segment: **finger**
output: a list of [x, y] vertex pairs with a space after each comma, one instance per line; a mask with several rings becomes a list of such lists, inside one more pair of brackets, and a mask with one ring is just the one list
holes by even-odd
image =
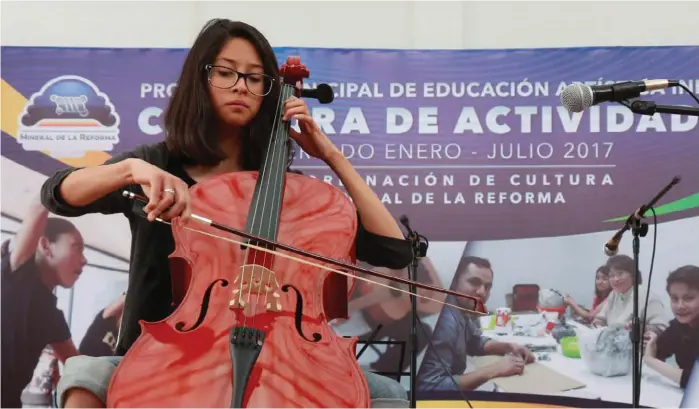
[[187, 191], [181, 187], [180, 183], [176, 184], [174, 189], [175, 191], [173, 204], [169, 207], [163, 217], [166, 220], [171, 220], [181, 215], [185, 208], [187, 199], [186, 197]]
[[154, 218], [159, 216], [174, 204], [176, 200], [176, 194], [165, 190], [169, 189], [174, 190], [170, 185], [165, 185], [163, 190], [162, 197], [155, 208], [151, 213]]
[[188, 196], [187, 202], [186, 200], [185, 204], [185, 208], [181, 216], [182, 223], [185, 224], [190, 220], [192, 216], [191, 203]]
[[284, 110], [286, 111], [287, 110], [301, 107], [305, 107], [305, 102], [295, 97], [291, 97], [285, 101], [284, 106]]
[[155, 207], [162, 197], [162, 193], [163, 175], [157, 174], [150, 179], [149, 183], [150, 191], [149, 202], [144, 209], [149, 214]]
[[304, 101], [295, 96], [291, 96], [285, 100], [285, 106], [302, 103]]
[[[181, 220], [183, 218], [185, 210], [187, 210], [190, 202], [188, 186], [184, 182], [176, 183], [176, 201], [175, 203], [168, 212], [168, 216], [172, 218], [180, 216]], [[184, 219], [183, 222], [185, 222], [188, 220]]]
[[307, 107], [304, 105], [302, 106], [297, 106], [287, 107], [284, 112], [283, 119], [283, 120], [288, 121], [292, 119], [298, 119], [298, 115], [308, 115], [309, 111]]
[[189, 187], [183, 181], [184, 193], [183, 197], [184, 199], [184, 208], [181, 215], [181, 223], [187, 223], [190, 219], [192, 215], [191, 201], [191, 197], [189, 193]]
[[299, 127], [303, 130], [305, 131], [310, 130], [315, 126], [315, 123], [313, 119], [310, 115], [304, 114], [295, 114], [293, 118], [298, 120]]
[[301, 147], [308, 146], [308, 144], [310, 144], [308, 135], [305, 133], [309, 130], [308, 129], [304, 129], [304, 127], [301, 128], [302, 132], [298, 132], [292, 128], [290, 130], [289, 128], [289, 133], [290, 137], [296, 141]]

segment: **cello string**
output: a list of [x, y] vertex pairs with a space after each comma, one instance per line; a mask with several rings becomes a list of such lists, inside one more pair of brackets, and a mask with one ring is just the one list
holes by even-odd
[[[362, 276], [356, 275], [339, 270], [320, 264], [282, 253], [278, 251], [266, 249], [266, 248], [250, 244], [246, 244], [240, 241], [226, 237], [221, 236], [201, 230], [186, 226], [181, 226], [182, 228], [214, 238], [219, 239], [240, 245], [248, 246], [257, 250], [274, 254], [275, 256], [279, 256], [304, 264], [310, 265], [327, 271], [332, 272], [351, 278], [360, 280], [387, 288], [391, 290], [397, 291], [423, 299], [439, 303], [443, 305], [448, 306], [467, 312], [479, 315], [488, 315], [485, 313], [462, 307], [416, 293], [386, 284], [372, 280]], [[171, 225], [172, 224], [157, 217], [155, 220], [165, 224]]]
[[[275, 123], [273, 141], [268, 149], [268, 156], [271, 156], [271, 169], [276, 171], [275, 164], [277, 160], [281, 161], [283, 150], [281, 145], [285, 145], [286, 141], [284, 137], [285, 126], [280, 117], [285, 101], [288, 98], [289, 88], [288, 84], [282, 83], [275, 119]], [[266, 251], [262, 257], [262, 274], [266, 274], [266, 281], [264, 276], [260, 278], [260, 285], [257, 291], [257, 297], [253, 306], [253, 325], [256, 316], [256, 312], [264, 283], [265, 292], [264, 305], [266, 309], [268, 289], [273, 273], [270, 268], [268, 273], [266, 266], [268, 261], [271, 263], [273, 259]], [[270, 197], [269, 191], [279, 184], [279, 175], [275, 174], [271, 176], [275, 179], [269, 182], [265, 187], [265, 192], [263, 202], [263, 209], [266, 209], [266, 205], [267, 201]], [[274, 232], [273, 228], [278, 222], [278, 214], [266, 215], [272, 219], [267, 224], [268, 231], [266, 237], [271, 237]], [[272, 197], [271, 201], [277, 201], [276, 197]], [[277, 192], [273, 190], [272, 193], [276, 196]], [[283, 182], [284, 172], [281, 176]], [[261, 217], [265, 216], [264, 211]], [[255, 258], [258, 256], [256, 252]]]
[[[280, 121], [280, 112], [282, 105], [282, 98], [284, 85], [282, 81], [272, 126], [272, 133], [269, 139], [264, 163], [262, 169], [258, 177], [262, 177], [268, 174], [270, 166], [270, 154], [273, 145], [276, 139], [278, 121]], [[260, 221], [264, 216], [266, 200], [268, 196], [269, 184], [266, 184], [263, 198], [262, 209], [260, 209], [259, 202], [255, 202], [253, 215], [251, 223], [251, 230], [254, 229], [258, 214], [258, 210], [260, 210]], [[248, 286], [248, 293], [246, 301], [246, 308], [250, 305], [251, 293], [253, 283], [256, 270], [258, 253], [256, 251], [251, 261], [252, 267], [250, 270], [250, 278]], [[245, 256], [245, 261], [244, 265], [247, 265], [249, 252], [250, 247], [246, 247]], [[241, 280], [241, 288], [245, 278], [245, 269], [242, 269]], [[255, 313], [257, 302], [253, 307], [253, 325]], [[247, 320], [247, 316], [245, 313], [243, 326], [246, 326]], [[243, 295], [241, 290], [240, 297]], [[257, 193], [262, 195], [262, 192]]]
[[[285, 123], [277, 130], [279, 135], [278, 142], [279, 146], [277, 147], [278, 151], [274, 151], [276, 156], [272, 160], [278, 159], [281, 164], [286, 150], [284, 148], [287, 143], [289, 123]], [[266, 279], [263, 305], [266, 307], [272, 280], [277, 284], [276, 278], [270, 268]], [[282, 86], [283, 96], [279, 106], [283, 106], [291, 94], [290, 85], [283, 83]], [[286, 170], [285, 168], [281, 175], [276, 175], [274, 176], [282, 179], [280, 180], [275, 180], [274, 186], [275, 185], [283, 184]], [[280, 215], [279, 213], [272, 215], [274, 218], [274, 222], [269, 225], [270, 229], [278, 224]], [[265, 253], [263, 260], [264, 265], [266, 266], [268, 261], [268, 253]], [[269, 260], [270, 264], [273, 262], [274, 256], [272, 254]], [[274, 232], [270, 230], [267, 237], [271, 237]], [[258, 290], [258, 300], [260, 296], [260, 294]], [[280, 196], [277, 200], [281, 200]], [[274, 302], [274, 298], [273, 296], [272, 302]]]
[[[285, 149], [283, 149], [286, 144], [286, 125], [280, 117], [275, 117], [275, 123], [279, 123], [275, 126], [274, 145], [271, 151], [272, 162], [271, 166], [273, 170], [276, 170], [275, 165], [278, 160], [281, 163]], [[265, 253], [262, 257], [263, 273], [266, 273], [266, 277], [260, 277], [260, 285], [265, 278], [264, 289], [264, 306], [267, 307], [267, 297], [274, 272], [266, 267], [269, 260], [270, 265], [274, 259], [273, 255], [270, 257], [269, 253]], [[283, 110], [282, 108], [291, 94], [290, 88], [288, 84], [282, 83], [281, 93], [277, 106], [279, 108], [276, 115], [282, 115]], [[280, 174], [275, 174], [271, 176], [275, 179], [267, 184], [267, 192], [265, 192], [264, 203], [270, 198], [269, 189], [277, 186], [284, 181], [284, 176], [286, 172]], [[276, 237], [274, 229], [279, 221], [279, 213], [268, 215], [271, 219], [267, 226], [267, 237]], [[263, 286], [259, 285], [257, 293], [257, 299], [253, 307], [253, 321], [259, 302]], [[279, 193], [273, 190], [273, 197], [270, 199], [277, 203], [281, 198], [276, 197]]]

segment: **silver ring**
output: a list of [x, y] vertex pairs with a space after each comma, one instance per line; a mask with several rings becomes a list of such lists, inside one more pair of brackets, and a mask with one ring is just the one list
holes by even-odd
[[174, 189], [168, 188], [163, 190], [165, 193], [169, 193], [175, 195], [175, 193], [176, 193]]

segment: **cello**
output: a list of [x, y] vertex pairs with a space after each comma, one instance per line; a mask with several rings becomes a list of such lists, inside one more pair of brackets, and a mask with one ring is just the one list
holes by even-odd
[[[202, 228], [193, 228], [176, 218], [171, 223], [176, 249], [170, 256], [173, 291], [177, 306], [169, 316], [158, 322], [141, 322], [141, 334], [124, 356], [114, 373], [107, 394], [107, 407], [370, 407], [370, 397], [366, 380], [355, 356], [357, 339], [339, 337], [328, 323], [338, 316], [338, 308], [331, 303], [334, 273], [354, 277], [345, 270], [361, 271], [376, 276], [382, 275], [352, 266], [353, 246], [358, 222], [355, 206], [342, 191], [317, 179], [287, 172], [287, 145], [290, 123], [281, 120], [282, 104], [292, 95], [300, 96], [300, 83], [311, 74], [298, 57], [290, 57], [280, 70], [282, 84], [273, 131], [261, 170], [228, 173], [205, 180], [190, 188], [192, 219], [200, 223]], [[143, 202], [146, 198], [125, 190], [124, 196]], [[474, 299], [475, 310], [485, 311], [481, 300]], [[349, 294], [345, 291], [342, 301], [346, 303]], [[296, 254], [291, 257], [280, 249]], [[235, 240], [231, 235], [247, 238]]]

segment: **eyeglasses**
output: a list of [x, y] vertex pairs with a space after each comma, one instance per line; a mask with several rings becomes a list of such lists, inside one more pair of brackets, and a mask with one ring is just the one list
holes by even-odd
[[610, 272], [609, 277], [611, 279], [620, 279], [625, 278], [626, 275], [632, 276], [633, 275], [625, 271], [613, 271], [615, 272]]
[[208, 81], [212, 86], [223, 89], [229, 89], [235, 86], [240, 78], [243, 78], [248, 91], [257, 96], [266, 96], [271, 92], [274, 81], [272, 77], [262, 73], [242, 73], [227, 67], [219, 66], [209, 64], [205, 66], [208, 74]]

